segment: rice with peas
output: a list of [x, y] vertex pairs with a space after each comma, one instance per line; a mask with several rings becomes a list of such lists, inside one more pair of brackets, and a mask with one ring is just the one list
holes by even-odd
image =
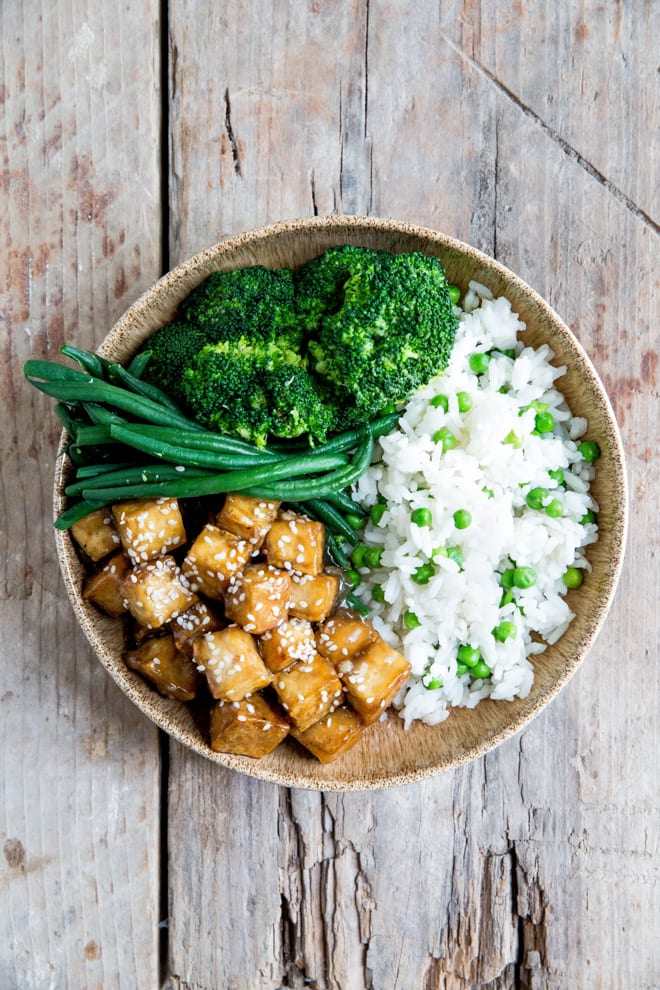
[[567, 370], [550, 364], [554, 354], [546, 344], [533, 350], [516, 337], [524, 327], [505, 298], [494, 299], [487, 288], [471, 282], [461, 310], [460, 326], [449, 368], [412, 398], [403, 413], [397, 430], [381, 439], [382, 456], [357, 483], [354, 496], [366, 506], [381, 505], [364, 529], [364, 545], [382, 549], [381, 566], [360, 569], [362, 581], [356, 593], [370, 606], [374, 625], [385, 639], [402, 651], [412, 665], [412, 676], [396, 702], [407, 727], [414, 718], [434, 725], [446, 719], [452, 706], [474, 707], [485, 696], [501, 701], [528, 695], [535, 674], [529, 658], [562, 636], [572, 618], [563, 577], [568, 568], [590, 571], [584, 548], [597, 540], [596, 505], [588, 490], [595, 471], [577, 447], [587, 428], [586, 420], [573, 416], [555, 383]]

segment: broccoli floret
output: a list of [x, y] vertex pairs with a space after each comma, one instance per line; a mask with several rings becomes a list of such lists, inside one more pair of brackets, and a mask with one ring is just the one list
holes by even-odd
[[389, 403], [403, 401], [447, 366], [457, 328], [444, 271], [439, 260], [419, 253], [393, 255], [387, 252], [350, 247], [332, 249], [308, 264], [298, 273], [299, 309], [311, 335], [307, 345], [311, 356], [310, 369], [342, 390], [354, 412], [348, 411], [344, 402], [336, 404], [340, 421], [367, 421]]
[[186, 402], [183, 387], [184, 375], [199, 351], [210, 342], [208, 336], [200, 327], [184, 322], [176, 321], [156, 331], [147, 341], [143, 349], [152, 353], [143, 376], [145, 380], [158, 386], [179, 404]]
[[180, 309], [182, 319], [203, 329], [212, 342], [228, 341], [244, 337], [298, 349], [301, 341], [301, 327], [295, 310], [293, 273], [288, 269], [270, 269], [263, 266], [253, 266], [232, 271], [213, 273], [185, 299]]
[[206, 346], [196, 356], [184, 377], [184, 389], [187, 404], [199, 422], [221, 433], [236, 435], [261, 447], [265, 447], [268, 436], [293, 437], [308, 433], [313, 440], [323, 441], [332, 423], [332, 413], [323, 404], [312, 379], [306, 372], [302, 358], [273, 344], [242, 338]]

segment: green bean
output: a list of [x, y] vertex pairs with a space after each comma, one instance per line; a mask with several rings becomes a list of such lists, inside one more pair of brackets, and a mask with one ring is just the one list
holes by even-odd
[[67, 530], [77, 522], [97, 509], [99, 506], [81, 500], [76, 502], [59, 515], [54, 523], [54, 527], [59, 530]]
[[90, 464], [79, 466], [76, 472], [76, 482], [85, 479], [90, 479], [94, 478], [98, 475], [107, 474], [112, 471], [125, 473], [126, 469], [135, 468], [134, 462], [127, 461], [125, 462], [112, 462], [104, 464]]
[[152, 354], [152, 351], [145, 351], [137, 354], [130, 362], [127, 368], [128, 372], [136, 378], [141, 378], [147, 366]]
[[[44, 393], [65, 402], [96, 402], [119, 409], [143, 420], [160, 425], [192, 430], [203, 429], [182, 415], [164, 407], [151, 399], [128, 392], [127, 390], [61, 366], [38, 361], [27, 361], [24, 367], [25, 376], [31, 384]], [[43, 370], [44, 364], [48, 368], [47, 372]]]
[[106, 368], [103, 359], [95, 353], [82, 350], [71, 345], [66, 344], [59, 349], [62, 354], [76, 361], [84, 371], [100, 379], [105, 379]]
[[182, 416], [184, 415], [179, 406], [175, 403], [159, 388], [134, 376], [126, 369], [116, 363], [109, 363], [107, 371], [109, 382], [123, 385], [132, 392], [152, 400], [158, 403], [173, 412]]
[[373, 450], [373, 439], [370, 435], [357, 453], [353, 464], [335, 471], [322, 478], [305, 480], [283, 481], [278, 485], [261, 485], [249, 488], [244, 493], [252, 496], [275, 500], [298, 501], [304, 502], [311, 498], [319, 498], [326, 499], [328, 495], [343, 490], [359, 478], [369, 466]]
[[338, 435], [318, 449], [328, 453], [335, 450], [347, 450], [357, 445], [368, 431], [373, 440], [391, 431], [400, 419], [400, 413], [392, 413], [385, 416], [380, 417], [364, 427], [357, 428]]
[[345, 570], [350, 570], [350, 561], [343, 551], [340, 547], [338, 542], [333, 534], [327, 531], [326, 537], [328, 552], [329, 555], [335, 564]]
[[58, 418], [66, 430], [71, 436], [75, 436], [80, 426], [84, 424], [83, 420], [74, 416], [72, 409], [61, 403], [57, 403], [54, 408], [55, 413]]
[[[120, 498], [141, 497], [147, 493], [142, 490], [158, 484], [177, 483], [182, 479], [190, 483], [190, 479], [207, 479], [214, 476], [211, 472], [197, 469], [177, 468], [169, 464], [159, 465], [131, 465], [128, 469], [119, 468], [111, 472], [103, 473], [99, 476], [74, 482], [65, 489], [67, 496], [81, 495], [86, 498], [89, 494], [89, 499], [98, 502], [100, 497], [95, 493], [98, 489], [111, 487], [119, 492]], [[111, 502], [112, 498], [104, 499], [104, 501]], [[135, 495], [131, 494], [135, 489]]]
[[333, 505], [338, 509], [342, 509], [349, 512], [354, 512], [366, 516], [368, 514], [364, 508], [342, 492], [339, 492], [327, 497], [326, 501]]
[[77, 446], [96, 446], [112, 442], [112, 438], [109, 427], [102, 425], [91, 425], [89, 426], [83, 426], [79, 427], [75, 434], [75, 442]]
[[109, 427], [112, 423], [128, 423], [125, 417], [120, 416], [101, 405], [94, 403], [83, 402], [81, 405], [94, 425], [105, 426]]
[[307, 482], [315, 488], [319, 488], [332, 473], [331, 469], [340, 467], [345, 471], [345, 458], [339, 455], [313, 458], [307, 455], [264, 465], [220, 473], [205, 472], [194, 477], [189, 473], [183, 478], [151, 483], [138, 484], [127, 493], [120, 487], [109, 487], [97, 490], [91, 488], [82, 490], [83, 497], [96, 501], [112, 502], [118, 495], [125, 497], [141, 497], [172, 497], [180, 498], [202, 496], [250, 489], [285, 478], [307, 475], [313, 472], [330, 472]]
[[358, 597], [351, 592], [346, 595], [346, 602], [350, 607], [360, 614], [366, 616], [370, 614], [370, 610]]
[[[268, 449], [263, 450], [236, 438], [223, 435], [204, 430], [194, 431], [177, 430], [174, 432], [166, 427], [147, 424], [129, 423], [130, 430], [136, 434], [156, 440], [168, 443], [176, 442], [179, 446], [193, 449], [215, 451], [219, 453], [231, 453], [271, 460], [282, 460], [287, 455], [275, 453]], [[307, 453], [314, 454], [317, 452], [308, 449]]]
[[359, 537], [355, 531], [339, 512], [331, 505], [324, 500], [311, 498], [307, 503], [320, 521], [345, 538], [347, 542], [354, 546], [359, 542]]

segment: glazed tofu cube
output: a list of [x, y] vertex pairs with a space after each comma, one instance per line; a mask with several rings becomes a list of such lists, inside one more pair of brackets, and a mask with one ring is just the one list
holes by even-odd
[[207, 524], [189, 549], [182, 564], [182, 571], [194, 591], [198, 591], [213, 599], [221, 599], [232, 577], [241, 571], [250, 558], [253, 548], [247, 541], [238, 539], [235, 535], [211, 524]]
[[169, 625], [178, 649], [189, 657], [193, 657], [193, 642], [200, 635], [223, 628], [223, 624], [217, 615], [203, 602], [198, 600], [191, 607], [171, 621]]
[[219, 527], [250, 543], [254, 549], [260, 548], [277, 514], [280, 503], [236, 494], [228, 494], [216, 521]]
[[225, 597], [225, 612], [228, 618], [244, 628], [248, 632], [259, 635], [276, 626], [286, 618], [291, 584], [289, 574], [265, 564], [255, 564], [249, 566], [232, 580]]
[[168, 555], [154, 560], [140, 564], [127, 574], [122, 583], [122, 588], [128, 609], [139, 624], [151, 629], [160, 627], [191, 607], [197, 599], [182, 575], [174, 559]]
[[403, 656], [386, 643], [382, 638], [378, 637], [374, 642], [354, 658], [342, 661], [338, 664], [337, 668], [347, 694], [347, 699], [360, 716], [365, 724], [369, 724], [377, 720], [385, 709], [389, 706], [400, 689], [410, 677], [410, 665]]
[[364, 728], [363, 724], [353, 709], [346, 707], [341, 707], [325, 716], [305, 731], [301, 732], [293, 727], [290, 734], [306, 748], [322, 763], [330, 763], [351, 748], [359, 741]]
[[315, 576], [292, 574], [289, 604], [289, 615], [299, 618], [305, 618], [311, 622], [323, 622], [333, 610], [339, 591], [339, 579], [336, 574], [325, 572]]
[[240, 701], [247, 695], [257, 691], [271, 683], [271, 675], [265, 666], [256, 646], [256, 642], [250, 634], [236, 626], [231, 626], [224, 629], [208, 633], [194, 641], [193, 648], [194, 660], [198, 667], [205, 672], [210, 690], [214, 698], [229, 701]]
[[130, 570], [130, 560], [124, 553], [118, 552], [110, 558], [104, 566], [93, 575], [86, 579], [83, 590], [83, 598], [94, 603], [100, 609], [113, 617], [117, 617], [123, 614], [127, 610], [123, 588], [123, 581]]
[[256, 694], [237, 702], [227, 702], [219, 701], [212, 709], [210, 719], [210, 736], [211, 748], [215, 751], [260, 758], [273, 751], [285, 737], [289, 730], [289, 724], [260, 695]]
[[191, 660], [177, 649], [173, 636], [167, 635], [148, 639], [136, 649], [128, 652], [123, 657], [129, 667], [149, 679], [160, 693], [167, 697], [183, 701], [191, 701], [196, 695], [200, 678]]
[[336, 665], [342, 660], [353, 657], [368, 647], [378, 637], [372, 625], [353, 612], [347, 609], [341, 609], [323, 624], [317, 631], [316, 639], [318, 652]]
[[340, 706], [343, 698], [342, 686], [332, 665], [316, 653], [312, 658], [296, 662], [286, 670], [275, 675], [273, 684], [283, 708], [293, 723], [300, 731], [304, 731], [335, 707]]
[[318, 575], [323, 570], [325, 543], [325, 530], [324, 525], [301, 515], [288, 511], [280, 514], [271, 526], [265, 539], [264, 550], [269, 563], [274, 566], [311, 575]]
[[316, 652], [315, 636], [312, 625], [306, 620], [295, 618], [280, 623], [277, 627], [267, 631], [259, 638], [259, 649], [266, 665], [272, 673], [285, 669], [298, 660], [306, 660], [314, 656]]
[[102, 508], [92, 512], [71, 526], [70, 533], [87, 556], [96, 562], [114, 551], [118, 550], [120, 545], [120, 538], [115, 527], [111, 510], [107, 508]]
[[129, 500], [115, 504], [111, 509], [122, 545], [133, 563], [146, 562], [168, 553], [187, 541], [183, 522], [177, 500], [167, 498]]

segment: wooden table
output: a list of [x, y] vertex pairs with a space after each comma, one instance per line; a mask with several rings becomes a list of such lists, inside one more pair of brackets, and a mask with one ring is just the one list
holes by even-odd
[[[387, 990], [649, 990], [660, 985], [658, 956], [656, 679], [658, 590], [657, 461], [658, 292], [657, 53], [660, 5], [651, 0], [444, 2], [293, 0], [92, 2], [5, 0], [0, 9], [2, 388], [2, 754], [5, 773], [0, 799], [0, 990], [105, 988]], [[334, 212], [394, 216], [443, 230], [497, 257], [539, 291], [570, 324], [602, 374], [617, 412], [627, 450], [633, 512], [627, 560], [614, 607], [594, 649], [563, 694], [524, 732], [468, 767], [404, 789], [343, 795], [290, 791], [224, 771], [168, 741], [126, 700], [95, 659], [73, 620], [56, 564], [49, 506], [58, 427], [49, 401], [24, 385], [20, 366], [28, 356], [55, 356], [64, 340], [92, 348], [137, 295], [172, 265], [229, 234], [277, 219]]]

